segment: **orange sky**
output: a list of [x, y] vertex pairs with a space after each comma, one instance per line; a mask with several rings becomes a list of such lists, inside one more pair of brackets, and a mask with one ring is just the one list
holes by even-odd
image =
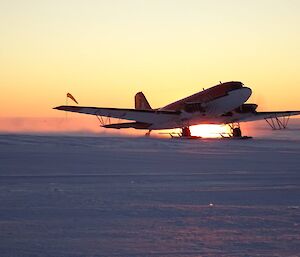
[[300, 19], [300, 0], [256, 0], [248, 1], [226, 0], [202, 0], [121, 0], [101, 1], [89, 0], [85, 1], [69, 0], [53, 1], [21, 0], [0, 1], [0, 33], [1, 37], [0, 50], [0, 117], [63, 117], [64, 113], [52, 109], [52, 107], [65, 103], [65, 94], [70, 91], [78, 100], [80, 104], [105, 107], [133, 107], [133, 96], [138, 91], [143, 91], [153, 107], [158, 107], [224, 81], [236, 80], [241, 81], [253, 89], [253, 95], [250, 101], [259, 103], [261, 110], [277, 110], [300, 109], [300, 75], [299, 71], [300, 57], [300, 35], [299, 31]]

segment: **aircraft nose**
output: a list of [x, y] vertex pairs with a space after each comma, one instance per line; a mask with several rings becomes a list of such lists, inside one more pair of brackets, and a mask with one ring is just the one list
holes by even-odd
[[244, 87], [238, 90], [240, 90], [240, 95], [242, 99], [246, 99], [244, 101], [246, 102], [250, 97], [252, 93], [252, 90], [251, 89], [247, 87]]

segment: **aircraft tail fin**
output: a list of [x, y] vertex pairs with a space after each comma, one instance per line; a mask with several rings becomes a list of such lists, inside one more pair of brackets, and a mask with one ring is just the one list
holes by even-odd
[[152, 109], [149, 103], [146, 98], [142, 92], [138, 92], [135, 96], [135, 109], [140, 110], [152, 110]]

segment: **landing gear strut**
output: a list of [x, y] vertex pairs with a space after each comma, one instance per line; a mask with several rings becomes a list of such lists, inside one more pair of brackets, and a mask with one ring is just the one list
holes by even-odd
[[238, 126], [237, 128], [233, 128], [232, 131], [232, 137], [242, 137], [242, 133], [240, 128]]
[[242, 137], [242, 133], [241, 128], [239, 123], [231, 123], [233, 124], [229, 124], [230, 128], [231, 128], [231, 132], [230, 137], [235, 138], [240, 138]]
[[184, 127], [183, 129], [182, 127], [181, 136], [184, 137], [191, 137], [191, 135], [190, 128], [188, 127]]
[[290, 117], [290, 116], [277, 117], [276, 114], [274, 117], [266, 118], [265, 119], [265, 120], [268, 124], [273, 130], [278, 130], [285, 129], [287, 128]]

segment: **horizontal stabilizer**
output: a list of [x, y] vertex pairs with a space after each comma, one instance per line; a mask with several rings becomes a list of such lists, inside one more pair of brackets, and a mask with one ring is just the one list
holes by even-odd
[[106, 128], [110, 128], [119, 129], [126, 128], [143, 129], [147, 129], [152, 125], [148, 123], [136, 122], [129, 122], [127, 123], [121, 123], [105, 125], [102, 127]]

